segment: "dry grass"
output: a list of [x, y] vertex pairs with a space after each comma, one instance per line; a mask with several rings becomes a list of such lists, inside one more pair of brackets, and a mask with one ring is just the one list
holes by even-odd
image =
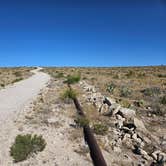
[[[150, 67], [126, 67], [104, 68], [45, 68], [44, 70], [50, 74], [56, 79], [60, 79], [54, 76], [59, 73], [63, 74], [63, 78], [69, 75], [77, 73], [81, 73], [81, 79], [96, 87], [97, 91], [101, 92], [102, 94], [113, 98], [124, 107], [132, 108], [136, 110], [138, 115], [144, 120], [147, 121], [147, 127], [151, 125], [155, 118], [154, 116], [158, 116], [163, 123], [164, 119], [164, 115], [166, 111], [165, 104], [162, 104], [161, 100], [166, 92], [166, 66], [154, 66]], [[98, 114], [93, 106], [90, 106], [83, 102], [84, 109], [88, 118], [93, 122], [104, 121], [107, 119], [102, 119]], [[111, 85], [115, 85], [111, 91], [108, 91], [108, 87]], [[149, 113], [153, 115], [150, 119], [146, 119]], [[157, 124], [160, 125], [160, 123]]]
[[33, 69], [34, 68], [22, 67], [18, 67], [16, 68], [0, 68], [0, 89], [10, 84], [12, 84], [19, 81], [27, 78], [33, 74], [29, 71]]

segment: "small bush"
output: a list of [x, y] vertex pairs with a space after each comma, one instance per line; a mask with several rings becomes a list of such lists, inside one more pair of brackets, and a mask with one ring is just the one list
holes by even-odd
[[57, 73], [55, 77], [58, 78], [63, 78], [64, 77], [64, 73], [60, 72], [61, 73]]
[[166, 111], [164, 107], [163, 107], [159, 104], [157, 104], [153, 103], [152, 105], [152, 109], [151, 113], [156, 115], [157, 116], [164, 116], [166, 113]]
[[158, 74], [158, 77], [161, 78], [165, 78], [166, 76], [166, 74]]
[[83, 127], [89, 125], [89, 120], [87, 118], [83, 117], [78, 117], [75, 121], [78, 126]]
[[95, 134], [99, 135], [103, 135], [107, 134], [108, 130], [108, 126], [107, 126], [103, 124], [94, 124], [93, 126], [93, 130], [95, 133]]
[[10, 150], [10, 154], [14, 159], [15, 163], [16, 162], [22, 161], [28, 158], [32, 153], [36, 153], [44, 150], [45, 146], [46, 146], [46, 142], [45, 141], [42, 137], [43, 136], [38, 136], [36, 135], [32, 136], [31, 134], [26, 134], [28, 135], [17, 135], [17, 136], [14, 143], [11, 147]]
[[144, 100], [137, 100], [139, 101], [134, 101], [134, 105], [138, 107], [140, 107], [144, 106], [145, 103]]
[[147, 75], [143, 72], [139, 72], [141, 73], [138, 73], [137, 77], [140, 78], [145, 77]]
[[131, 78], [129, 77], [135, 76], [135, 72], [131, 70], [127, 72], [129, 73], [126, 74], [126, 77]]
[[5, 84], [1, 83], [0, 85], [1, 87], [5, 87]]
[[18, 82], [24, 79], [22, 78], [17, 78], [13, 81], [11, 82], [13, 83]]
[[160, 98], [160, 103], [164, 105], [166, 105], [166, 95]]
[[65, 90], [61, 97], [61, 99], [65, 100], [66, 99], [72, 99], [76, 98], [77, 94], [73, 89], [69, 89]]
[[14, 72], [14, 75], [17, 77], [21, 77], [22, 75], [23, 74], [19, 71], [15, 71], [17, 72]]
[[71, 75], [67, 76], [67, 81], [66, 79], [65, 83], [70, 84], [74, 84], [79, 82], [81, 78], [80, 74], [76, 74], [78, 75]]
[[120, 79], [120, 75], [118, 74], [116, 74], [112, 76], [114, 77], [112, 78], [116, 79]]
[[145, 96], [150, 96], [159, 95], [161, 93], [160, 88], [156, 87], [151, 87], [153, 88], [147, 88], [141, 91]]
[[122, 87], [120, 91], [120, 96], [123, 97], [129, 97], [131, 94], [131, 90], [126, 87]]
[[128, 108], [132, 107], [131, 106], [130, 102], [127, 100], [121, 100], [118, 102], [122, 107]]
[[106, 90], [111, 93], [113, 92], [116, 87], [117, 86], [113, 83], [109, 84], [111, 85], [108, 85]]

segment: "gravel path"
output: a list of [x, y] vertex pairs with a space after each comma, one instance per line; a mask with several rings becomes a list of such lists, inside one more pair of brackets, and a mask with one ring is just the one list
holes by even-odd
[[50, 77], [45, 73], [38, 71], [42, 68], [38, 68], [38, 69], [31, 71], [35, 74], [34, 75], [27, 79], [16, 83], [14, 85], [6, 87], [6, 88], [0, 91], [0, 126], [11, 114], [15, 113], [19, 113], [25, 105], [27, 105], [40, 91], [46, 84], [49, 81]]
[[25, 80], [23, 80], [12, 85], [8, 86], [4, 89], [0, 91], [0, 132], [1, 130], [0, 139], [0, 165], [6, 166], [11, 165], [4, 162], [8, 160], [9, 156], [9, 147], [11, 144], [13, 136], [15, 130], [14, 121], [17, 117], [20, 112], [26, 109], [26, 108], [37, 96], [40, 92], [40, 90], [44, 88], [50, 80], [50, 76], [47, 74], [40, 71], [41, 68], [40, 68], [33, 70], [34, 75], [29, 78]]

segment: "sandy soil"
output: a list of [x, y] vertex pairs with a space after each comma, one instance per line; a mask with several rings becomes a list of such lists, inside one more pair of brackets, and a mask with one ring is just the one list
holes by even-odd
[[9, 156], [9, 150], [12, 140], [15, 128], [14, 123], [16, 119], [21, 112], [26, 110], [29, 105], [35, 98], [40, 93], [41, 89], [45, 87], [50, 79], [50, 75], [40, 72], [41, 67], [37, 69], [32, 71], [34, 75], [27, 79], [16, 83], [14, 85], [8, 86], [4, 89], [0, 91], [0, 132], [1, 130], [0, 139], [0, 165], [6, 166], [8, 165], [12, 165], [12, 163], [7, 163]]

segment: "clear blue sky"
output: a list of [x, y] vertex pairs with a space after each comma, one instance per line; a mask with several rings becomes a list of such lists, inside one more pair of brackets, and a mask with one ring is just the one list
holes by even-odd
[[166, 4], [165, 0], [19, 0], [0, 0], [0, 66], [35, 66], [33, 65], [52, 66], [120, 66], [157, 65], [166, 64]]

